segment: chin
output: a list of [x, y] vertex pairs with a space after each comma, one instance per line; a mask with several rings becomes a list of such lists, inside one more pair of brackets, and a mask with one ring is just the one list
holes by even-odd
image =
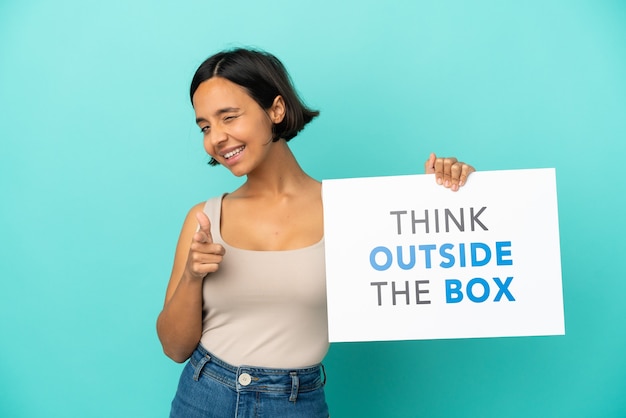
[[241, 169], [237, 167], [232, 167], [234, 168], [229, 168], [229, 170], [234, 176], [238, 177], [242, 177], [248, 174], [248, 171]]

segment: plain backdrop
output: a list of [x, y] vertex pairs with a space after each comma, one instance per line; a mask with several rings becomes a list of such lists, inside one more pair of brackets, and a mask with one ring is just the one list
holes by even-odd
[[620, 0], [462, 1], [456, 0], [344, 0], [290, 1], [2, 0], [0, 12], [0, 417], [165, 417], [182, 367], [164, 356], [155, 333], [155, 320], [161, 308], [179, 230], [188, 208], [209, 197], [236, 188], [241, 182], [222, 167], [209, 167], [188, 97], [188, 84], [197, 66], [213, 52], [238, 45], [267, 49], [283, 60], [304, 100], [322, 114], [291, 144], [303, 167], [317, 179], [421, 173], [428, 154], [455, 155], [483, 170], [555, 167], [557, 172], [566, 336], [546, 337], [335, 344], [326, 358], [328, 399], [333, 417], [626, 417], [626, 282], [624, 272], [624, 160], [626, 133], [626, 5]]

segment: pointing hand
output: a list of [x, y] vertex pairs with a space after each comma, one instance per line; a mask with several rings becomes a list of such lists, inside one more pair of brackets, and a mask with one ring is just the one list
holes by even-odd
[[213, 243], [211, 231], [211, 224], [207, 215], [203, 212], [199, 212], [195, 215], [199, 225], [198, 230], [194, 233], [189, 252], [186, 268], [186, 272], [191, 276], [198, 279], [202, 279], [210, 273], [217, 271], [225, 253], [225, 250], [222, 245]]

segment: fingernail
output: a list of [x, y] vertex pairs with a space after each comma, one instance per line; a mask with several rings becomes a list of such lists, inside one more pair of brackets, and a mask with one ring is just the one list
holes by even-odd
[[436, 180], [438, 185], [441, 185], [443, 182], [441, 178], [437, 178], [437, 180]]
[[445, 187], [450, 187], [450, 183], [447, 179], [445, 182]]

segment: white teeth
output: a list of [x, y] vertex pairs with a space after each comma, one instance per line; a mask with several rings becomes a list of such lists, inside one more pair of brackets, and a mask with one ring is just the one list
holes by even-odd
[[246, 146], [242, 146], [239, 148], [234, 150], [227, 153], [223, 155], [224, 158], [229, 159], [234, 156], [240, 153], [245, 147]]

